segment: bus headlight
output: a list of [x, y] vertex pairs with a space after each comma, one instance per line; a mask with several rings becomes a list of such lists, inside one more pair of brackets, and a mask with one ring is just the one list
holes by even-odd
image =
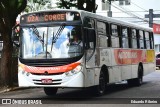
[[22, 74], [25, 74], [25, 72], [26, 71], [22, 70]]
[[29, 76], [30, 74], [30, 73], [23, 70], [20, 71], [22, 74], [23, 75]]
[[71, 76], [75, 74], [76, 74], [82, 70], [82, 65], [78, 65], [76, 68], [70, 71], [65, 73], [67, 77], [68, 76]]
[[22, 73], [20, 74], [28, 76], [32, 73], [29, 72], [26, 72], [20, 65], [18, 68], [19, 73]]

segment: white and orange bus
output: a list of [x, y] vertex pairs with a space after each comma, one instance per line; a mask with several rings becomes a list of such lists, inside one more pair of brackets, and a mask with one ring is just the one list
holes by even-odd
[[[20, 35], [19, 44], [20, 50], [19, 55], [18, 78], [18, 82], [20, 87], [44, 87], [44, 92], [48, 95], [55, 95], [58, 88], [73, 87], [73, 88], [80, 87], [78, 88], [87, 87], [93, 87], [94, 92], [99, 95], [104, 94], [107, 84], [119, 82], [127, 79], [129, 85], [134, 85], [139, 86], [142, 84], [143, 76], [155, 70], [155, 61], [154, 42], [152, 29], [148, 28], [141, 27], [137, 25], [110, 18], [87, 12], [78, 10], [55, 10], [51, 11], [43, 11], [26, 14], [20, 17], [20, 28], [19, 37]], [[76, 39], [76, 44], [75, 41], [75, 37]]]

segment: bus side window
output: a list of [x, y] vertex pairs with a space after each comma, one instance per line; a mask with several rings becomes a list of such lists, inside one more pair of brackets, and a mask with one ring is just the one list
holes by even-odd
[[143, 32], [141, 29], [139, 32], [139, 37], [140, 49], [144, 49], [144, 38], [143, 35], [144, 37]]
[[113, 24], [111, 24], [111, 43], [112, 45], [110, 46], [114, 47], [118, 47], [119, 49], [120, 45], [118, 33], [118, 26]]
[[135, 49], [138, 47], [137, 44], [138, 46], [137, 42], [136, 29], [131, 29], [132, 42], [132, 48], [136, 48]]
[[150, 41], [149, 36], [149, 32], [145, 32], [145, 37], [146, 49], [150, 49]]
[[108, 38], [106, 32], [106, 23], [98, 21], [97, 22], [97, 27], [98, 39], [98, 43], [100, 47], [108, 47]]
[[154, 49], [154, 42], [153, 33], [151, 32], [149, 33], [150, 45], [151, 49]]
[[128, 36], [128, 31], [127, 27], [122, 27], [122, 35], [121, 33], [122, 37], [122, 48], [129, 48], [129, 46], [128, 39], [129, 41]]
[[[91, 18], [86, 17], [85, 19], [84, 17], [84, 32], [85, 38], [84, 36], [85, 42], [85, 47], [87, 51], [86, 52], [86, 61], [88, 62], [93, 55], [96, 45], [96, 41], [95, 38], [96, 40], [95, 26], [95, 20]], [[93, 36], [91, 39], [91, 34]]]
[[94, 20], [89, 18], [85, 18], [84, 21], [84, 27], [91, 28], [95, 28], [95, 21]]

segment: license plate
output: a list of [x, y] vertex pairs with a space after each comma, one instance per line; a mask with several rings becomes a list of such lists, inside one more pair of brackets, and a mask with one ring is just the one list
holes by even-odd
[[51, 83], [52, 83], [52, 79], [42, 79], [41, 82], [46, 84]]

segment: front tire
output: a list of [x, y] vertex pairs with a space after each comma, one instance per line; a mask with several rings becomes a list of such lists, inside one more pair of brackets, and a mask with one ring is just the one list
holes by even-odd
[[44, 87], [44, 91], [46, 95], [51, 96], [56, 95], [56, 94], [58, 90], [58, 88], [54, 87]]

